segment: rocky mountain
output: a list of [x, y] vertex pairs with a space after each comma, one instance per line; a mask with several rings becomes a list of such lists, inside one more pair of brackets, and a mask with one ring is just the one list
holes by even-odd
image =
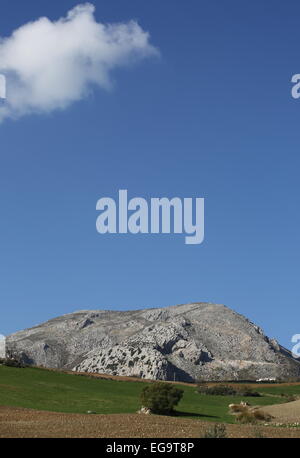
[[79, 371], [105, 373], [116, 375], [138, 376], [143, 378], [164, 380], [193, 381], [198, 379], [213, 380], [250, 380], [260, 378], [284, 378], [292, 376], [300, 376], [300, 363], [292, 357], [291, 353], [276, 342], [264, 335], [262, 329], [251, 322], [243, 316], [223, 305], [208, 303], [194, 303], [163, 308], [158, 308], [120, 312], [104, 310], [90, 311], [80, 311], [59, 317], [37, 326], [8, 336], [6, 340], [6, 352], [8, 356], [17, 356], [28, 364]]

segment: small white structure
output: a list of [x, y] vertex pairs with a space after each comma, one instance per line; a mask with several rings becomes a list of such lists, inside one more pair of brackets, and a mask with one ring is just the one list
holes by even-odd
[[6, 354], [6, 341], [5, 336], [4, 336], [0, 334], [0, 358], [5, 358]]
[[276, 382], [276, 378], [260, 378], [255, 381], [257, 382]]

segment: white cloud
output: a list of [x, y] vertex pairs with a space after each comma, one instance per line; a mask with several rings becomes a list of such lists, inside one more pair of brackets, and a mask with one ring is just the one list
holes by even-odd
[[134, 20], [127, 23], [105, 24], [97, 23], [94, 16], [95, 8], [92, 4], [80, 4], [68, 12], [67, 16], [54, 22], [45, 17], [26, 24], [15, 30], [9, 38], [0, 38], [0, 72], [6, 76], [7, 84], [7, 99], [0, 107], [0, 121], [7, 117], [16, 118], [23, 115], [36, 112], [40, 113], [65, 108], [73, 102], [81, 99], [87, 95], [93, 83], [107, 90], [111, 85], [111, 70], [119, 66], [127, 65], [139, 59], [158, 54], [158, 50], [149, 44], [149, 35]]

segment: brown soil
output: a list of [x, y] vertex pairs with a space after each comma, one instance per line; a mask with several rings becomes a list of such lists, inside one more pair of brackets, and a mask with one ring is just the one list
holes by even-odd
[[269, 413], [274, 417], [273, 422], [278, 423], [300, 423], [300, 400], [296, 400], [291, 402], [275, 405], [263, 407], [263, 411]]
[[[160, 438], [202, 438], [208, 428], [211, 428], [214, 424], [197, 420], [152, 415], [136, 414], [95, 415], [91, 414], [70, 414], [0, 406], [0, 438], [22, 438], [29, 437], [34, 438], [49, 437], [115, 438], [141, 438], [145, 437]], [[236, 438], [257, 437], [259, 433], [266, 437], [300, 437], [300, 429], [241, 425], [226, 425], [227, 436]]]

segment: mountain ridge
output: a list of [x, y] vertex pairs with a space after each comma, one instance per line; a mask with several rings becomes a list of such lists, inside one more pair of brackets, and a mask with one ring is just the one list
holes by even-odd
[[224, 305], [207, 302], [194, 302], [188, 304], [126, 311], [104, 310], [81, 310], [54, 318], [34, 327], [12, 334], [6, 338], [6, 352], [8, 356], [16, 356], [28, 364], [86, 372], [96, 372], [117, 375], [137, 376], [149, 379], [186, 381], [191, 382], [199, 379], [208, 380], [254, 380], [258, 378], [282, 378], [300, 376], [300, 363], [292, 356], [291, 352], [280, 345], [277, 341], [266, 336], [261, 328], [242, 315]]

